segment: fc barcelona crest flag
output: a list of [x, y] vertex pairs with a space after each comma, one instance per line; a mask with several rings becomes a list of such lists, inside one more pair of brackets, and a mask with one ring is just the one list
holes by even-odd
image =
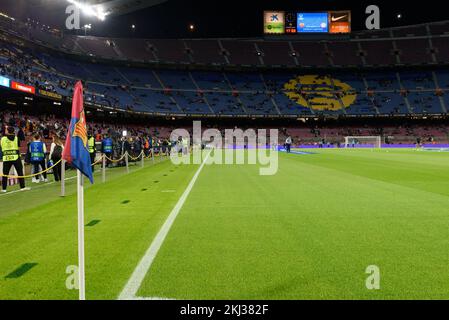
[[88, 136], [83, 100], [83, 87], [81, 81], [78, 81], [75, 86], [72, 104], [72, 108], [71, 121], [67, 137], [63, 154], [63, 159], [72, 165], [84, 175], [89, 178], [90, 182], [93, 183], [93, 178], [91, 162], [88, 146]]

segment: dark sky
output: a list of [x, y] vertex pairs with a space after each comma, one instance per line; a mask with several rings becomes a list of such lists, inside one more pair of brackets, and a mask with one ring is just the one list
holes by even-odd
[[[386, 27], [444, 20], [449, 18], [442, 1], [428, 0], [424, 2], [397, 0], [381, 1], [371, 0], [347, 1], [325, 0], [260, 0], [256, 1], [248, 0], [168, 0], [167, 3], [119, 17], [110, 17], [103, 22], [95, 20], [89, 21], [84, 19], [83, 23], [92, 22], [93, 26], [89, 34], [93, 35], [117, 37], [174, 38], [240, 37], [257, 37], [262, 36], [263, 13], [264, 9], [314, 11], [348, 9], [352, 10], [353, 30], [360, 30], [364, 28], [366, 6], [372, 4], [379, 5], [381, 12], [381, 27]], [[56, 8], [55, 4], [56, 0], [39, 0], [41, 5], [32, 7], [32, 0], [0, 0], [0, 9], [18, 16], [27, 17], [35, 17], [44, 22], [58, 27], [62, 26], [65, 19], [63, 7]], [[195, 24], [195, 31], [191, 32], [188, 28], [189, 24]], [[403, 15], [401, 19], [395, 18], [399, 12]], [[131, 24], [136, 24], [136, 29], [133, 33]], [[65, 0], [58, 0], [59, 3], [65, 3]]]

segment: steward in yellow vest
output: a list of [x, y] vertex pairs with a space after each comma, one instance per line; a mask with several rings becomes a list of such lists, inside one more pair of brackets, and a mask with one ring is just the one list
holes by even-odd
[[[16, 171], [18, 176], [23, 176], [23, 166], [20, 158], [20, 154], [18, 138], [15, 134], [13, 127], [7, 127], [7, 135], [1, 138], [0, 143], [3, 165], [3, 175], [5, 176], [9, 175], [12, 167], [14, 167]], [[1, 192], [6, 193], [8, 181], [8, 177], [2, 177], [2, 188]], [[24, 178], [19, 178], [20, 187], [22, 191], [29, 190], [29, 188], [25, 188], [25, 182]]]
[[91, 164], [93, 164], [95, 162], [96, 154], [95, 137], [91, 134], [89, 134], [88, 141], [88, 149], [90, 156], [91, 160]]

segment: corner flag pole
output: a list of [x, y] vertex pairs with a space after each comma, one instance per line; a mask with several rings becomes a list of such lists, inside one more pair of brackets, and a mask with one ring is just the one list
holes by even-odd
[[79, 300], [85, 300], [85, 264], [84, 239], [84, 177], [82, 173], [77, 169], [77, 187], [78, 209], [78, 257], [79, 279]]

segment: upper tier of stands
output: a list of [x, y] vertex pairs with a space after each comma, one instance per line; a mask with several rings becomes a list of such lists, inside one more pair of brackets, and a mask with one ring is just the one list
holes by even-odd
[[89, 104], [117, 109], [151, 114], [232, 116], [236, 115], [253, 116], [269, 116], [371, 115], [448, 114], [449, 71], [442, 68], [420, 71], [413, 69], [409, 71], [338, 71], [328, 72], [286, 71], [242, 72], [166, 70], [160, 69], [140, 68], [101, 64], [76, 60], [60, 54], [52, 54], [5, 42], [0, 42], [0, 74], [16, 81], [69, 97], [75, 80], [80, 79], [85, 83], [85, 101]]
[[106, 59], [153, 63], [190, 64], [223, 66], [230, 65], [252, 66], [329, 67], [373, 66], [443, 64], [449, 62], [449, 21], [412, 26], [353, 33], [349, 39], [342, 40], [310, 41], [282, 41], [258, 39], [218, 39], [196, 40], [162, 39], [130, 39], [102, 38], [86, 36], [63, 35], [57, 32], [51, 32], [46, 28], [0, 17], [0, 30], [43, 45], [74, 54], [84, 55]]

